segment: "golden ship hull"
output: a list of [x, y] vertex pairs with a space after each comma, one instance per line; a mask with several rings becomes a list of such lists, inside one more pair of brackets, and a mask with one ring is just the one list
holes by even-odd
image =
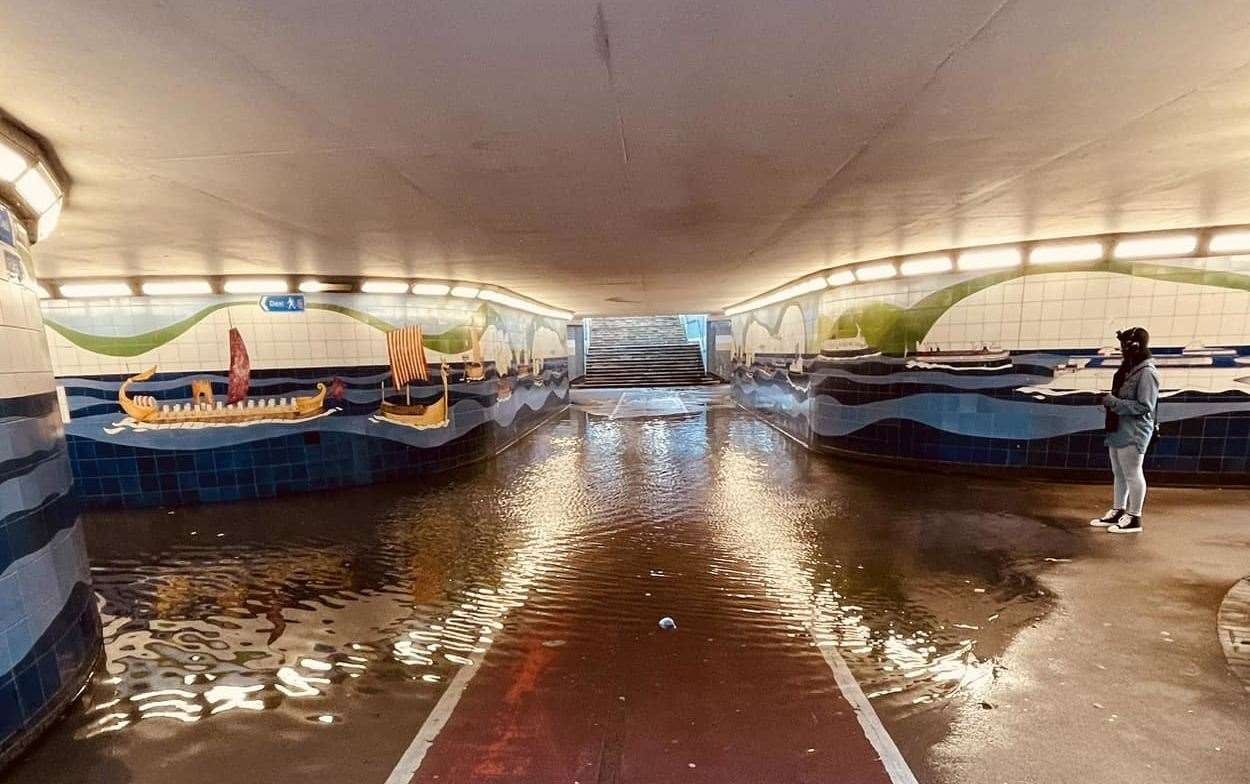
[[405, 425], [420, 427], [432, 427], [446, 425], [449, 421], [449, 413], [448, 402], [449, 394], [447, 377], [444, 371], [443, 376], [443, 395], [438, 401], [430, 404], [404, 404], [390, 402], [382, 399], [378, 414], [383, 419]]
[[167, 425], [192, 423], [233, 424], [264, 420], [299, 420], [322, 414], [327, 390], [324, 384], [317, 383], [317, 393], [310, 396], [289, 398], [253, 398], [233, 404], [199, 402], [176, 404], [160, 404], [151, 396], [131, 396], [128, 391], [132, 383], [146, 381], [155, 374], [157, 367], [153, 366], [147, 370], [129, 378], [119, 387], [118, 402], [124, 412], [134, 421], [150, 425]]

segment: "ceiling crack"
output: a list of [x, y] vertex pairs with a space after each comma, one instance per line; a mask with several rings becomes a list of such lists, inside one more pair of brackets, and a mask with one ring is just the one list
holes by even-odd
[[611, 52], [611, 42], [602, 2], [596, 4], [593, 36], [596, 52], [604, 67], [609, 90], [614, 104], [626, 194], [629, 190], [629, 173], [630, 159], [629, 146], [624, 124], [622, 107], [616, 84]]

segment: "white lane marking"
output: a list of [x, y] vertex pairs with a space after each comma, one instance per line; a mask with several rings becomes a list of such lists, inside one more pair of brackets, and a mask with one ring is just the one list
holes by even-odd
[[672, 400], [676, 401], [677, 405], [681, 410], [681, 414], [688, 414], [689, 410], [685, 403], [678, 394], [674, 394], [670, 396]]
[[612, 412], [609, 417], [610, 420], [614, 420], [617, 418], [617, 414], [622, 404], [630, 393], [628, 392], [622, 392]]
[[[851, 705], [866, 736], [878, 755], [893, 784], [919, 784], [896, 745], [884, 727], [867, 697], [837, 650], [831, 646], [821, 645], [819, 649], [832, 671], [839, 689]], [[813, 627], [809, 626], [809, 633], [815, 638]]]
[[[839, 689], [852, 707], [864, 733], [878, 755], [893, 784], [918, 784], [917, 780], [864, 693], [843, 659], [835, 648], [825, 645], [818, 645], [821, 654], [832, 671]], [[757, 419], [806, 450], [811, 451], [808, 445], [783, 429], [757, 415]], [[815, 618], [807, 624], [808, 635], [817, 640]], [[735, 401], [738, 407], [754, 416], [750, 409]]]
[[[652, 416], [668, 416], [689, 414], [690, 410], [680, 396], [676, 394], [662, 395], [648, 395], [645, 390], [640, 392], [636, 391], [623, 392], [609, 417], [610, 421], [622, 418], [628, 418]], [[624, 414], [619, 414], [623, 404], [626, 409]], [[630, 397], [642, 399], [638, 402], [632, 401]]]
[[[833, 674], [840, 691], [851, 706], [861, 727], [877, 754], [892, 784], [919, 784], [896, 745], [847, 665], [835, 648], [823, 645], [818, 648]], [[469, 682], [476, 673], [490, 646], [471, 664], [460, 668], [384, 784], [410, 784], [429, 749], [453, 713]], [[816, 640], [815, 624], [807, 624], [809, 635]], [[678, 396], [674, 395], [677, 400], [685, 407]], [[789, 435], [778, 428], [778, 432]], [[629, 393], [622, 393], [622, 399]]]
[[[408, 784], [414, 778], [428, 751], [450, 718], [470, 681], [477, 672], [493, 644], [495, 634], [491, 636], [491, 642], [484, 644], [476, 657], [469, 657], [470, 663], [460, 667], [386, 780], [384, 784]], [[565, 405], [498, 451], [497, 455], [516, 444], [522, 439], [547, 424], [569, 408]], [[518, 557], [523, 563], [526, 557]]]
[[471, 665], [461, 666], [391, 773], [384, 784], [409, 784], [414, 777], [430, 747], [453, 713], [469, 682], [476, 673], [485, 655], [484, 651]]

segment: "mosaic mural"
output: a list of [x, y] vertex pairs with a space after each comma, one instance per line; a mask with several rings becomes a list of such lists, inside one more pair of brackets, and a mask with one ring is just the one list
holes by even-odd
[[1147, 468], [1163, 481], [1237, 483], [1250, 481], [1250, 256], [1141, 262], [1108, 262], [1022, 267], [988, 273], [956, 273], [851, 285], [804, 296], [732, 318], [732, 349], [719, 354], [720, 373], [733, 381], [735, 398], [817, 449], [880, 458], [1067, 473], [1099, 473], [1109, 469], [1101, 432], [1103, 413], [1100, 401], [1119, 362], [1114, 330], [1136, 325], [1147, 328], [1162, 378], [1161, 435], [1147, 459]]
[[565, 323], [482, 302], [402, 295], [325, 294], [312, 296], [139, 298], [45, 301], [44, 316], [74, 471], [83, 499], [94, 505], [131, 506], [226, 500], [357, 484], [450, 468], [489, 455], [568, 399]]

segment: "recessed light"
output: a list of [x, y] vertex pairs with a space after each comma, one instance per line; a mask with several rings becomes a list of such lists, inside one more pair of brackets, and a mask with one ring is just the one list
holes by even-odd
[[880, 262], [859, 267], [854, 269], [854, 273], [857, 280], [862, 282], [883, 280], [893, 278], [897, 273], [897, 268], [893, 262]]
[[409, 289], [409, 285], [406, 281], [398, 280], [364, 280], [361, 285], [361, 291], [365, 293], [383, 293], [392, 294], [407, 293]]
[[903, 276], [911, 276], [944, 272], [950, 271], [953, 267], [951, 257], [947, 254], [930, 254], [932, 255], [919, 256], [906, 259], [900, 264], [899, 270]]
[[52, 179], [42, 164], [37, 164], [29, 169], [16, 180], [14, 186], [18, 194], [34, 213], [42, 214], [48, 211], [61, 197], [60, 189]]
[[91, 282], [65, 283], [60, 285], [60, 295], [69, 298], [112, 297], [121, 296], [130, 296], [134, 293], [129, 283], [121, 281], [95, 281]]
[[289, 284], [287, 280], [282, 278], [233, 278], [225, 281], [223, 288], [226, 293], [233, 294], [276, 294], [289, 292]]
[[1064, 263], [1099, 260], [1104, 256], [1105, 250], [1101, 241], [1071, 241], [1039, 244], [1032, 247], [1029, 252], [1029, 263], [1034, 264], [1041, 264]]
[[1233, 253], [1250, 251], [1250, 230], [1227, 230], [1212, 234], [1208, 243], [1208, 253]]
[[1188, 255], [1196, 251], [1198, 239], [1196, 234], [1187, 233], [1155, 235], [1123, 238], [1116, 243], [1113, 253], [1115, 259], [1130, 259]]
[[1019, 247], [999, 247], [997, 248], [971, 249], [960, 251], [958, 258], [958, 267], [961, 271], [1006, 268], [1020, 265], [1022, 261], [1022, 255]]
[[410, 291], [415, 295], [438, 296], [445, 296], [450, 292], [451, 288], [448, 284], [419, 282], [413, 284]]
[[209, 281], [201, 279], [173, 279], [171, 280], [154, 280], [144, 281], [141, 285], [141, 291], [147, 296], [212, 294], [212, 287]]
[[830, 273], [826, 279], [828, 285], [832, 287], [840, 286], [849, 284], [855, 282], [855, 274], [848, 269], [842, 269]]

